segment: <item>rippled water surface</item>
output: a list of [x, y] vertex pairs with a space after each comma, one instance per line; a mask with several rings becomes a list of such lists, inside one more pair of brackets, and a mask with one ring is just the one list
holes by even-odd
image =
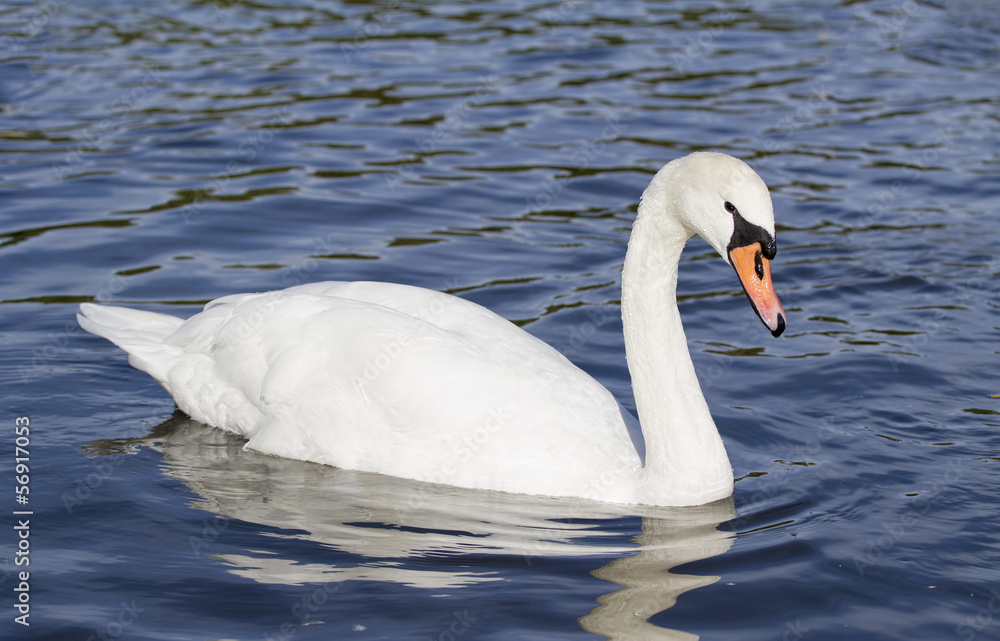
[[[148, 3], [144, 2], [7, 2], [0, 11], [0, 330], [6, 512], [30, 508], [30, 567], [15, 565], [18, 538], [11, 526], [1, 535], [4, 639], [242, 639], [1000, 639], [1000, 437], [998, 356], [1000, 248], [1000, 20], [991, 2], [624, 2]], [[621, 263], [638, 196], [654, 171], [673, 158], [701, 148], [725, 151], [749, 161], [772, 188], [780, 247], [772, 269], [789, 318], [787, 333], [773, 340], [752, 314], [732, 272], [701, 239], [690, 242], [680, 266], [680, 305], [693, 359], [738, 477], [733, 500], [693, 509], [637, 509], [427, 486], [242, 451], [242, 441], [176, 414], [170, 398], [112, 345], [75, 327], [80, 301], [114, 302], [187, 316], [217, 296], [331, 279], [389, 280], [449, 291], [488, 306], [563, 351], [633, 408], [618, 306]], [[30, 503], [17, 506], [12, 488], [16, 420], [30, 418]], [[30, 569], [30, 629], [15, 623], [16, 571]]]

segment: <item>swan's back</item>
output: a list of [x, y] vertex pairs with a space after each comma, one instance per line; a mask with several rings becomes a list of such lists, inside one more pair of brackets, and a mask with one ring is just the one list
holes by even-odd
[[229, 296], [216, 300], [187, 321], [153, 313], [83, 305], [83, 328], [108, 338], [130, 353], [132, 364], [153, 375], [192, 418], [244, 435], [251, 449], [282, 456], [446, 484], [538, 494], [589, 496], [612, 501], [642, 468], [618, 405], [609, 392], [554, 349], [478, 304], [439, 292], [402, 285], [368, 282], [331, 282], [305, 285], [277, 292]]

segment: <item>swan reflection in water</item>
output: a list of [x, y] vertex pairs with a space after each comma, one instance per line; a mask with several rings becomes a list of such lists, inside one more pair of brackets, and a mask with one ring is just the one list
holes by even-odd
[[[650, 617], [672, 606], [683, 592], [714, 583], [720, 577], [671, 574], [672, 567], [724, 553], [732, 544], [732, 534], [716, 527], [736, 515], [731, 498], [700, 507], [672, 508], [611, 505], [581, 500], [520, 495], [436, 485], [271, 456], [243, 449], [243, 438], [196, 422], [179, 411], [145, 437], [94, 441], [86, 447], [91, 453], [104, 454], [140, 445], [163, 454], [166, 474], [185, 483], [199, 497], [193, 507], [209, 511], [227, 524], [229, 518], [284, 531], [276, 536], [317, 542], [358, 557], [350, 566], [308, 562], [269, 551], [247, 549], [240, 553], [212, 553], [213, 545], [192, 536], [192, 549], [205, 544], [205, 553], [234, 574], [264, 584], [299, 585], [359, 580], [387, 582], [449, 594], [467, 585], [506, 579], [489, 567], [436, 565], [433, 570], [411, 560], [435, 556], [464, 554], [522, 556], [528, 564], [536, 557], [594, 557], [594, 576], [622, 587], [598, 598], [599, 605], [578, 620], [585, 630], [614, 639], [696, 639], [695, 635], [661, 628], [648, 622]], [[641, 516], [642, 533], [625, 543], [618, 528], [603, 527], [606, 523], [626, 516]]]

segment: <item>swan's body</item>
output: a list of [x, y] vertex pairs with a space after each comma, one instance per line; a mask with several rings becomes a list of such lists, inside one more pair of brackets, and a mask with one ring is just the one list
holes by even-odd
[[777, 336], [785, 322], [765, 269], [774, 249], [773, 217], [767, 187], [747, 165], [722, 154], [698, 153], [666, 165], [643, 194], [623, 270], [622, 305], [627, 354], [643, 433], [605, 388], [549, 346], [481, 306], [447, 294], [409, 286], [369, 282], [320, 282], [270, 293], [227, 296], [208, 304], [205, 310], [187, 320], [156, 313], [84, 304], [79, 319], [84, 329], [108, 338], [130, 354], [130, 364], [152, 375], [192, 418], [246, 436], [249, 448], [276, 455], [457, 486], [556, 496], [576, 496], [618, 503], [692, 506], [731, 495], [733, 475], [724, 447], [699, 388], [676, 305], [677, 264], [685, 242], [698, 232], [735, 265], [758, 314]]

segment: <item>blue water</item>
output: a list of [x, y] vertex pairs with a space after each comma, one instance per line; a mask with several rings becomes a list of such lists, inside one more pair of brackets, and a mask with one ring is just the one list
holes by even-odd
[[[805, 2], [557, 2], [215, 3], [8, 2], [0, 10], [0, 339], [5, 526], [0, 539], [1, 637], [16, 639], [749, 639], [1000, 639], [1000, 435], [998, 357], [1000, 248], [1000, 19], [990, 1], [861, 0], [832, 6]], [[633, 408], [618, 312], [620, 268], [638, 195], [661, 164], [699, 148], [725, 151], [750, 162], [771, 186], [779, 232], [773, 274], [788, 316], [788, 332], [774, 340], [753, 315], [730, 268], [701, 240], [691, 241], [680, 266], [680, 306], [696, 368], [738, 477], [732, 501], [684, 511], [623, 508], [421, 485], [245, 452], [239, 440], [177, 414], [169, 397], [110, 344], [75, 327], [78, 302], [111, 302], [187, 316], [217, 296], [331, 279], [387, 280], [446, 290], [488, 306], [563, 351]], [[30, 502], [19, 507], [12, 485], [18, 418], [30, 420]], [[29, 566], [19, 566], [16, 509], [30, 510]], [[16, 624], [19, 572], [29, 570], [30, 628]]]

